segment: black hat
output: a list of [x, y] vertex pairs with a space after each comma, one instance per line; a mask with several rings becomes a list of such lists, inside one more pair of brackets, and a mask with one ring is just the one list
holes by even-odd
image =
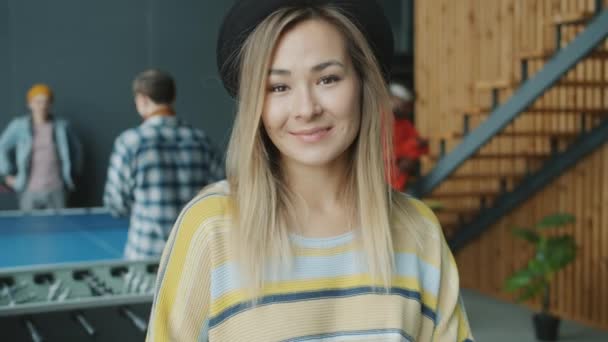
[[390, 65], [393, 53], [393, 33], [389, 22], [379, 4], [374, 0], [237, 0], [224, 19], [220, 29], [217, 44], [217, 64], [224, 86], [230, 95], [234, 97], [238, 91], [239, 64], [238, 58], [240, 49], [249, 35], [259, 23], [277, 10], [284, 7], [306, 7], [322, 5], [332, 5], [342, 10], [364, 34], [368, 41], [381, 68], [384, 78], [388, 82], [390, 74]]

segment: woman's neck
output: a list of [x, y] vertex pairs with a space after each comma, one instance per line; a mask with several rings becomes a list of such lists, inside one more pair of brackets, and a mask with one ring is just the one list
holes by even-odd
[[292, 163], [285, 163], [282, 168], [285, 176], [287, 188], [295, 195], [293, 206], [296, 211], [296, 224], [298, 233], [308, 236], [324, 237], [338, 235], [350, 230], [352, 224], [349, 209], [352, 205], [349, 198], [345, 197], [345, 191], [350, 170], [346, 160], [334, 161], [331, 165], [319, 167]]
[[338, 202], [345, 186], [344, 181], [346, 177], [347, 169], [345, 163], [339, 162], [334, 162], [333, 165], [323, 166], [311, 166], [293, 163], [284, 163], [282, 167], [283, 172], [288, 188], [310, 206], [321, 206], [325, 203], [329, 203]]

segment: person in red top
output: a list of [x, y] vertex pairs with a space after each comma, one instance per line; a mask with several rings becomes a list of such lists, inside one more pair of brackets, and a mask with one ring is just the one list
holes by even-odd
[[427, 140], [421, 138], [412, 123], [410, 117], [413, 110], [413, 97], [409, 91], [403, 86], [393, 82], [390, 86], [392, 108], [394, 115], [394, 130], [393, 135], [395, 162], [392, 172], [391, 179], [391, 184], [394, 189], [400, 191], [405, 191], [408, 180], [416, 171], [419, 159], [423, 155], [428, 153], [428, 144]]

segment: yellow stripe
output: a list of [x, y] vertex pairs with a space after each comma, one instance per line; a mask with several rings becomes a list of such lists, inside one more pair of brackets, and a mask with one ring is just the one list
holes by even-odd
[[459, 303], [456, 309], [456, 316], [458, 320], [458, 342], [463, 341], [469, 337], [470, 336], [469, 325], [467, 321], [466, 316], [463, 314], [462, 307]]
[[407, 198], [410, 202], [417, 210], [422, 216], [428, 219], [434, 223], [440, 228], [440, 224], [436, 216], [432, 210], [425, 204], [421, 201], [414, 198]]
[[249, 310], [236, 315], [216, 326], [210, 331], [209, 340], [214, 341], [243, 341], [252, 342], [283, 341], [291, 338], [314, 335], [319, 333], [379, 329], [401, 329], [415, 338], [424, 334], [430, 336], [434, 325], [426, 316], [420, 317], [420, 310], [416, 301], [402, 297], [373, 294], [367, 294], [355, 297], [323, 299], [290, 303], [282, 303], [270, 306], [258, 306]]
[[[270, 284], [264, 287], [262, 294], [264, 296], [303, 292], [327, 290], [328, 289], [346, 289], [367, 286], [382, 286], [381, 282], [372, 283], [370, 276], [347, 276], [345, 277], [326, 278], [315, 280], [288, 281]], [[213, 318], [225, 310], [235, 305], [249, 301], [251, 298], [244, 289], [240, 289], [227, 293], [211, 303], [210, 313]], [[392, 286], [412, 291], [421, 292], [419, 279], [412, 277], [395, 277]], [[427, 292], [422, 292], [421, 295], [423, 304], [435, 311], [437, 304], [437, 300], [435, 296]]]
[[176, 232], [175, 240], [162, 282], [155, 313], [153, 325], [154, 329], [154, 336], [157, 341], [167, 341], [169, 337], [167, 329], [167, 321], [171, 314], [170, 310], [174, 307], [176, 293], [182, 273], [185, 259], [192, 237], [206, 219], [223, 214], [227, 204], [227, 197], [211, 197], [204, 198], [190, 207], [184, 215]]

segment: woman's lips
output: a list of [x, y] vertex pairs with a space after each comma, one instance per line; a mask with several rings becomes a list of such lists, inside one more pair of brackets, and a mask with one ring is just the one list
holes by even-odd
[[291, 132], [291, 134], [301, 141], [308, 143], [312, 143], [317, 142], [321, 140], [326, 137], [332, 128], [330, 127], [325, 127], [321, 128], [316, 128]]

